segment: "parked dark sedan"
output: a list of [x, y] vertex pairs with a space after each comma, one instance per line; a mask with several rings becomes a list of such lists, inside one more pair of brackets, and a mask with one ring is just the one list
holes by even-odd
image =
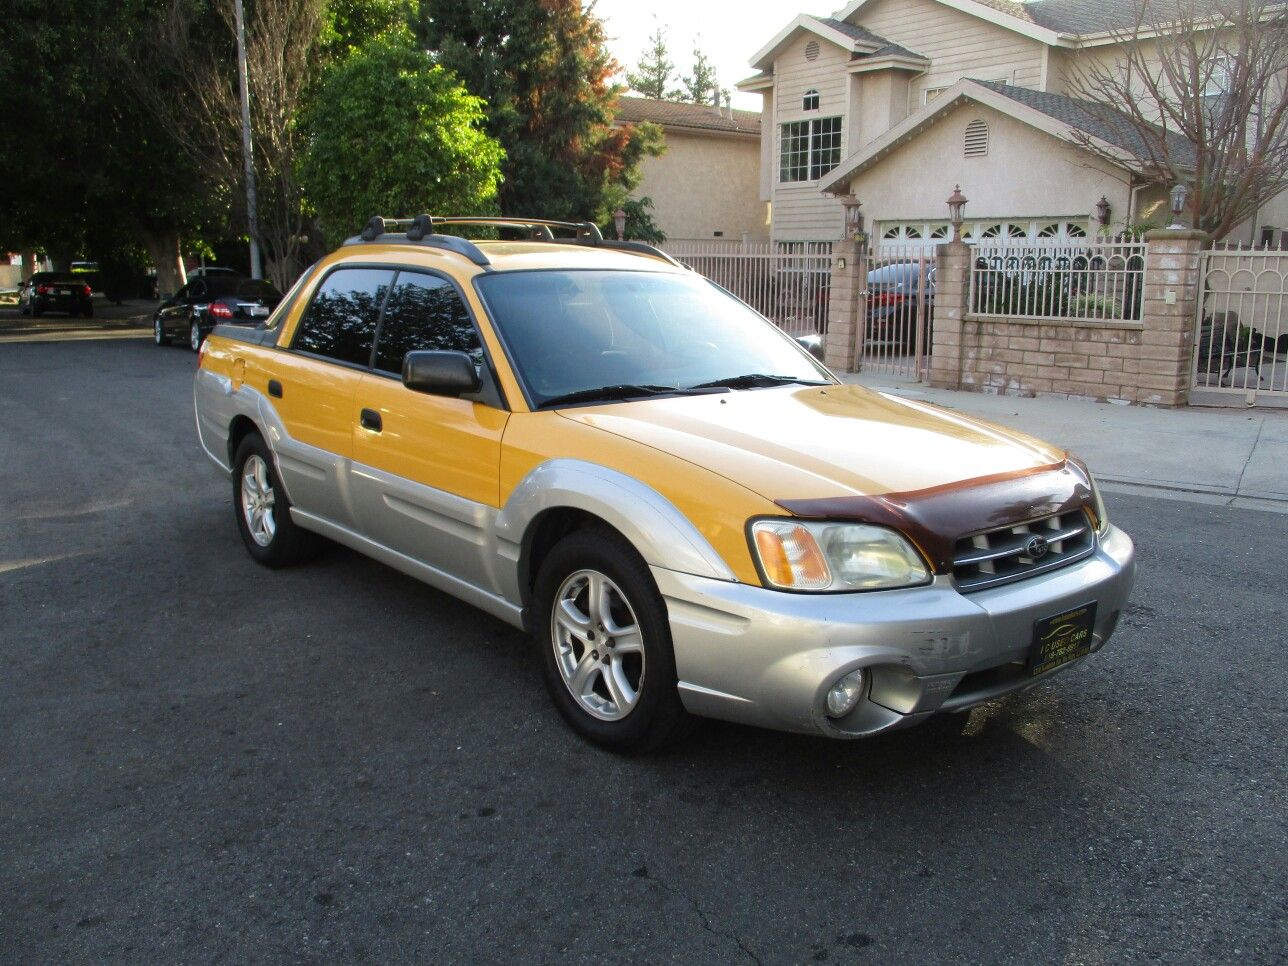
[[915, 348], [919, 303], [923, 327], [923, 342], [928, 344], [932, 327], [935, 297], [935, 270], [933, 261], [924, 264], [908, 261], [900, 261], [886, 264], [867, 273], [867, 329], [869, 341], [897, 344], [907, 350]]
[[64, 312], [70, 315], [93, 316], [93, 308], [90, 285], [81, 277], [71, 274], [47, 272], [34, 273], [20, 288], [18, 301], [20, 312], [25, 315], [39, 316], [49, 311]]
[[154, 340], [158, 346], [167, 345], [175, 335], [185, 340], [192, 351], [198, 351], [209, 332], [218, 324], [256, 325], [265, 320], [282, 299], [282, 295], [270, 282], [219, 274], [190, 280], [178, 293], [162, 302], [154, 318]]

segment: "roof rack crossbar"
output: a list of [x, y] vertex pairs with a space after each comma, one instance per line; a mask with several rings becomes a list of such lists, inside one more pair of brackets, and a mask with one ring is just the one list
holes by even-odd
[[[394, 242], [399, 240], [426, 245], [465, 256], [473, 263], [482, 267], [490, 266], [490, 261], [478, 247], [468, 240], [457, 236], [437, 234], [433, 232], [435, 221], [430, 215], [423, 214], [412, 218], [395, 219], [373, 216], [367, 223], [360, 235], [348, 240], [346, 244], [382, 241]], [[384, 236], [393, 234], [399, 228], [404, 232], [402, 239]]]
[[446, 216], [433, 219], [434, 225], [472, 225], [502, 227], [529, 228], [532, 240], [550, 240], [554, 238], [550, 228], [561, 228], [573, 230], [578, 238], [586, 237], [602, 239], [602, 234], [597, 226], [591, 222], [575, 222], [549, 219], [527, 218], [504, 216]]

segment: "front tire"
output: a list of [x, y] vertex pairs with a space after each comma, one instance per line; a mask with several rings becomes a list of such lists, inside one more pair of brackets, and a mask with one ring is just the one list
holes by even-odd
[[626, 540], [614, 531], [596, 528], [574, 532], [554, 547], [540, 567], [533, 596], [533, 636], [541, 661], [546, 686], [558, 711], [574, 730], [593, 743], [621, 753], [639, 753], [658, 749], [683, 737], [693, 722], [679, 699], [669, 621], [664, 603], [644, 561]]
[[271, 455], [259, 434], [252, 433], [245, 438], [238, 448], [233, 467], [233, 506], [239, 531], [248, 552], [257, 562], [274, 569], [300, 563], [315, 557], [321, 546], [321, 538], [297, 526], [290, 517], [290, 505], [279, 479]]
[[166, 332], [161, 318], [159, 315], [154, 318], [154, 343], [159, 347], [163, 347], [170, 344], [170, 337]]

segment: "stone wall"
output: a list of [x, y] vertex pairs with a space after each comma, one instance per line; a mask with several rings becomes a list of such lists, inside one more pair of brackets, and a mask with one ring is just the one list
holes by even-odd
[[1073, 398], [1113, 401], [1139, 402], [1142, 324], [1127, 322], [1085, 324], [1047, 321], [969, 317], [962, 325], [960, 389], [1008, 395], [1030, 396], [1055, 394]]
[[1185, 405], [1190, 383], [1194, 324], [1200, 283], [1200, 255], [1208, 239], [1203, 233], [1186, 229], [1165, 229], [1148, 233], [1141, 321], [1081, 322], [973, 315], [966, 312], [970, 250], [963, 245], [940, 245], [931, 367], [932, 386], [1023, 396], [1041, 395], [1166, 406]]

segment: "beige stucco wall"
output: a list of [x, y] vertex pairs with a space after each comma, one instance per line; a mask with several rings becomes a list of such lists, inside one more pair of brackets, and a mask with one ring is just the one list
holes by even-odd
[[760, 144], [755, 137], [687, 133], [670, 129], [665, 132], [667, 151], [659, 158], [645, 158], [641, 166], [642, 180], [632, 196], [652, 198], [654, 220], [669, 240], [713, 239], [716, 232], [723, 232], [723, 239], [739, 240], [746, 232], [754, 239], [763, 240], [769, 236], [768, 205], [759, 198]]
[[[948, 213], [944, 201], [958, 183], [969, 200], [965, 213], [968, 221], [1014, 217], [1087, 218], [1102, 194], [1111, 202], [1115, 220], [1128, 210], [1129, 190], [1126, 173], [1089, 154], [989, 108], [971, 104], [954, 109], [916, 137], [852, 180], [850, 189], [862, 200], [868, 224], [885, 219], [944, 221]], [[989, 148], [987, 156], [966, 159], [963, 147], [965, 126], [977, 117], [989, 124]]]

